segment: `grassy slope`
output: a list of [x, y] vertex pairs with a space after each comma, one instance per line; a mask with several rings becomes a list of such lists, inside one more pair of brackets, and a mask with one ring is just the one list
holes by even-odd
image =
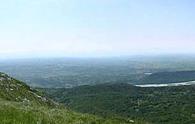
[[[80, 114], [67, 109], [57, 104], [43, 96], [40, 92], [33, 90], [22, 82], [19, 81], [12, 78], [5, 74], [1, 73], [0, 74], [0, 124], [127, 124], [131, 123], [130, 120], [126, 119], [118, 118], [106, 118], [106, 119], [92, 115], [86, 114]], [[136, 121], [135, 124], [144, 124], [144, 122]]]
[[34, 103], [41, 105], [54, 105], [55, 103], [43, 96], [42, 95], [41, 93], [36, 91], [37, 90], [32, 89], [24, 83], [13, 78], [12, 78], [7, 75], [3, 73], [0, 73], [0, 98], [10, 101], [23, 102], [29, 103], [30, 104], [31, 102]]
[[50, 108], [43, 106], [32, 105], [28, 106], [22, 103], [0, 100], [0, 124], [127, 124], [129, 123], [128, 120], [118, 119], [105, 119], [91, 115], [85, 114], [81, 114], [62, 108]]
[[55, 99], [60, 102], [65, 104], [74, 110], [81, 112], [104, 116], [117, 115], [129, 118], [141, 118], [144, 120], [158, 124], [165, 124], [163, 123], [170, 124], [188, 124], [195, 123], [195, 86], [168, 87], [164, 88], [142, 88], [134, 87], [130, 85], [126, 84], [101, 84], [103, 85], [89, 86], [82, 86], [70, 89], [58, 89], [46, 90], [49, 96]]

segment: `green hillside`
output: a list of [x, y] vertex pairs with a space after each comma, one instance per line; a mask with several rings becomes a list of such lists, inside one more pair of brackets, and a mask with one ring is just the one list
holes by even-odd
[[7, 75], [3, 73], [0, 73], [0, 98], [3, 99], [10, 101], [21, 102], [30, 103], [35, 103], [39, 105], [55, 105], [55, 103], [45, 97], [41, 95], [41, 93], [31, 88], [27, 85], [26, 84]]
[[155, 124], [191, 124], [195, 123], [195, 85], [191, 86], [168, 87], [152, 88], [141, 88], [137, 87], [127, 84], [100, 84], [102, 85], [88, 86], [81, 86], [69, 89], [44, 89], [47, 95], [59, 102], [63, 103], [70, 108], [74, 110], [79, 112], [88, 113], [104, 117], [115, 116], [120, 116], [133, 119], [137, 118], [142, 119]]
[[138, 121], [129, 119], [117, 118], [109, 117], [111, 118], [105, 118], [99, 117], [92, 115], [86, 114], [82, 114], [75, 112], [72, 111], [50, 100], [45, 97], [39, 92], [30, 88], [30, 87], [24, 84], [24, 83], [12, 78], [5, 74], [1, 73], [0, 74], [0, 124], [129, 124], [133, 122], [133, 123], [138, 124], [146, 124], [142, 122], [144, 121]]

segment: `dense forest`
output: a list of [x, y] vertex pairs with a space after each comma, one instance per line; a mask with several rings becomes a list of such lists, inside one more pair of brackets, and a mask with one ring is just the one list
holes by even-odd
[[84, 113], [88, 113], [104, 117], [114, 116], [118, 116], [135, 119], [138, 118], [157, 124], [190, 124], [195, 123], [195, 85], [189, 86], [168, 87], [150, 88], [143, 88], [137, 87], [127, 84], [99, 84], [101, 85], [87, 86], [83, 86], [67, 89], [62, 88], [56, 89], [42, 89], [48, 96], [76, 111]]

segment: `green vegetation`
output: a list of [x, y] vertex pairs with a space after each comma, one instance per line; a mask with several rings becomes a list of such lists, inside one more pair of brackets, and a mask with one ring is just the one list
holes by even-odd
[[157, 124], [191, 124], [195, 123], [195, 85], [189, 86], [168, 87], [150, 88], [143, 88], [137, 87], [127, 84], [100, 84], [102, 85], [88, 86], [82, 86], [69, 89], [43, 89], [47, 95], [59, 102], [63, 103], [70, 108], [74, 110], [79, 112], [88, 113], [104, 117], [115, 116], [120, 116], [128, 118], [136, 119], [137, 118], [141, 119]]
[[128, 119], [120, 118], [119, 117], [115, 118], [112, 117], [108, 118], [104, 118], [92, 115], [86, 114], [82, 114], [69, 110], [62, 106], [50, 100], [43, 96], [43, 94], [37, 91], [32, 89], [28, 86], [24, 84], [24, 83], [14, 79], [5, 74], [1, 73], [0, 74], [0, 124], [132, 124], [130, 123], [139, 124], [146, 124], [144, 121], [140, 121]]
[[131, 123], [127, 121], [129, 120], [121, 119], [105, 119], [91, 115], [86, 114], [82, 114], [76, 113], [66, 109], [62, 108], [50, 108], [43, 106], [34, 105], [26, 106], [26, 105], [22, 103], [12, 102], [8, 101], [0, 100], [0, 124], [124, 124]]
[[10, 77], [7, 75], [3, 73], [0, 73], [0, 98], [11, 101], [22, 102], [32, 103], [31, 102], [41, 105], [54, 105], [54, 102], [53, 102], [45, 97], [39, 92], [31, 88], [24, 83], [15, 79]]

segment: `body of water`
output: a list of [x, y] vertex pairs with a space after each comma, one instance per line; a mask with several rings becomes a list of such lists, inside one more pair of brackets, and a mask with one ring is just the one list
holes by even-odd
[[136, 85], [134, 86], [141, 87], [162, 87], [175, 86], [189, 85], [194, 85], [195, 83], [195, 81], [188, 81], [190, 82], [186, 82], [174, 83], [170, 83], [166, 84], [168, 83], [160, 84], [148, 84]]

